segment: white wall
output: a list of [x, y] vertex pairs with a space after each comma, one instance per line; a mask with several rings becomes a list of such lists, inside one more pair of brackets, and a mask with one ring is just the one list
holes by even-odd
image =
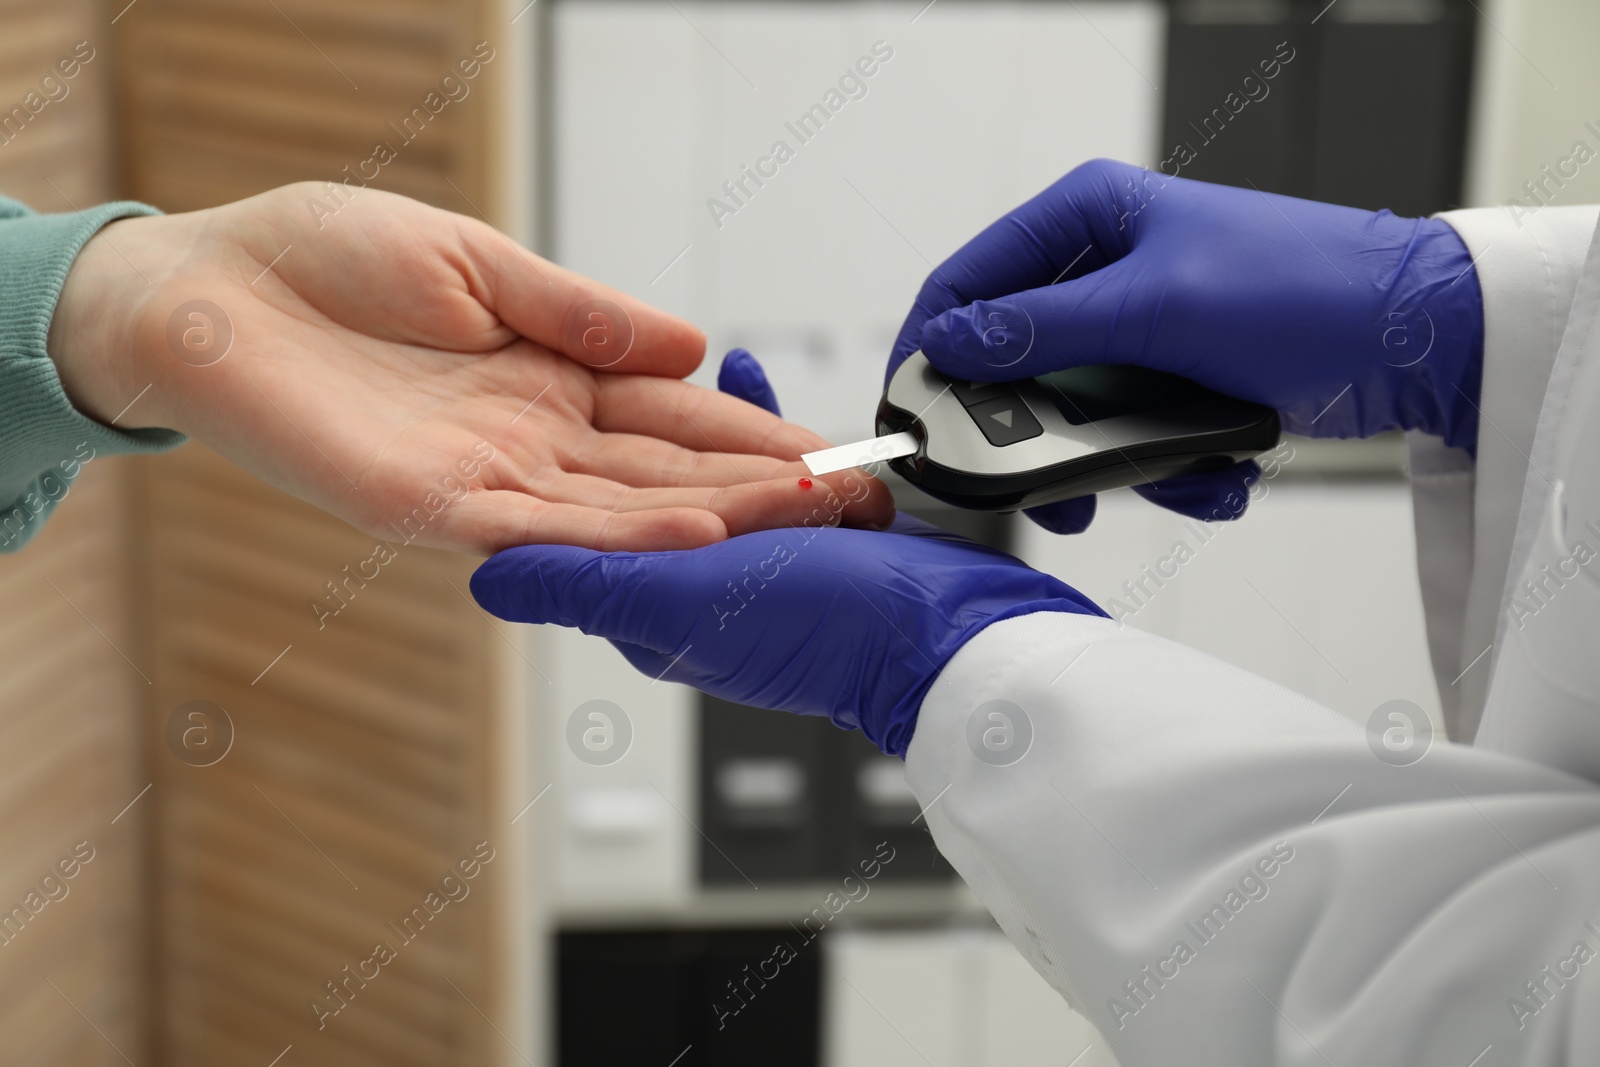
[[[1600, 154], [1600, 65], [1594, 52], [1600, 43], [1600, 5], [1591, 0], [1483, 0], [1474, 88], [1472, 135], [1469, 151], [1467, 202], [1473, 206], [1497, 205], [1515, 196], [1529, 203], [1522, 184], [1542, 177], [1541, 166], [1556, 168], [1580, 140]], [[1600, 157], [1582, 166], [1568, 165], [1578, 173], [1561, 188], [1551, 187], [1555, 204], [1578, 204], [1600, 202]]]
[[[1154, 163], [1165, 13], [1153, 0], [1043, 4], [939, 2], [918, 15], [925, 3], [677, 3], [563, 0], [554, 10], [557, 130], [553, 251], [562, 262], [698, 322], [711, 336], [706, 382], [727, 346], [744, 343], [766, 362], [788, 415], [839, 441], [870, 435], [886, 354], [914, 295], [931, 268], [984, 226], [1085, 159], [1100, 155]], [[879, 40], [894, 52], [867, 83], [867, 96], [847, 103], [809, 143], [802, 144], [784, 126], [816, 102]], [[718, 227], [705, 203], [782, 138], [796, 155]]]

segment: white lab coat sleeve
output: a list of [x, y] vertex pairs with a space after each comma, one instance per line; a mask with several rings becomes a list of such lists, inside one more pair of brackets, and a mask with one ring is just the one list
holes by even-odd
[[1600, 475], [1595, 468], [1600, 452], [1600, 240], [1597, 236], [1566, 320], [1562, 345], [1546, 392], [1524, 486], [1505, 599], [1496, 630], [1490, 691], [1475, 744], [1551, 766], [1600, 783], [1600, 622]]
[[1473, 257], [1485, 313], [1484, 364], [1476, 463], [1465, 451], [1448, 448], [1437, 437], [1410, 434], [1410, 458], [1419, 564], [1431, 656], [1449, 732], [1458, 741], [1474, 738], [1483, 712], [1494, 656], [1486, 654], [1493, 644], [1539, 414], [1600, 210], [1597, 206], [1547, 207], [1536, 209], [1481, 208], [1448, 212], [1439, 216], [1458, 232]]
[[957, 653], [926, 696], [907, 756], [907, 773], [937, 844], [1036, 970], [1103, 1033], [1122, 1066], [1449, 1067], [1600, 1063], [1600, 790], [1583, 779], [1517, 759], [1438, 740], [1411, 766], [1394, 765], [1424, 748], [1397, 755], [1346, 718], [1296, 693], [1197, 651], [1098, 617], [1041, 612], [990, 625]]

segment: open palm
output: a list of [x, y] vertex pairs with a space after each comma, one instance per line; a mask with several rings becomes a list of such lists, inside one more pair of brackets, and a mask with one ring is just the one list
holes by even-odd
[[[797, 524], [823, 505], [827, 487], [802, 488], [798, 456], [827, 442], [740, 400], [682, 382], [704, 356], [704, 337], [691, 325], [534, 256], [485, 224], [372, 189], [342, 199], [306, 183], [205, 212], [116, 222], [86, 247], [70, 274], [50, 340], [70, 396], [89, 413], [108, 421], [148, 384], [150, 390], [118, 420], [119, 427], [167, 426], [189, 434], [269, 482], [377, 535], [481, 552], [526, 543], [567, 543], [605, 550], [685, 549], [760, 528]], [[893, 512], [882, 484], [855, 476], [833, 476], [842, 494], [829, 516], [853, 525], [885, 525]]]

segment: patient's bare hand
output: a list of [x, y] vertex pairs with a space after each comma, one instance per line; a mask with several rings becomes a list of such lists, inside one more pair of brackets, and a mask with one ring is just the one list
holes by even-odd
[[[524, 543], [567, 543], [605, 550], [686, 549], [757, 529], [797, 524], [818, 506], [818, 493], [800, 488], [798, 455], [827, 442], [752, 405], [681, 381], [704, 357], [704, 336], [688, 323], [546, 262], [482, 223], [383, 192], [363, 189], [332, 214], [310, 210], [311, 197], [333, 205], [321, 186], [302, 183], [208, 211], [113, 222], [86, 246], [71, 270], [51, 330], [50, 349], [70, 398], [86, 414], [121, 427], [162, 426], [187, 433], [258, 476], [380, 537], [394, 537], [407, 517], [450, 501], [424, 529], [424, 543], [486, 552]], [[886, 488], [868, 479], [839, 516], [847, 525], [886, 525], [894, 513]]]

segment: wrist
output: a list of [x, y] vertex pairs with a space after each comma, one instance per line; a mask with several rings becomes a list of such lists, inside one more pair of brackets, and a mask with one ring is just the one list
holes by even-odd
[[1402, 414], [1406, 429], [1416, 429], [1441, 437], [1449, 445], [1476, 452], [1484, 340], [1484, 312], [1481, 290], [1470, 251], [1451, 225], [1439, 219], [1419, 220], [1407, 265], [1411, 278], [1409, 308], [1396, 312], [1415, 336], [1412, 345], [1426, 337], [1425, 347], [1416, 355], [1388, 349], [1384, 360], [1408, 376], [1409, 411]]
[[1081, 593], [1049, 575], [1024, 569], [1012, 576], [1027, 576], [1008, 604], [996, 600], [951, 610], [949, 617], [955, 625], [945, 639], [929, 649], [930, 660], [919, 655], [918, 661], [935, 669], [920, 672], [919, 680], [879, 714], [861, 715], [859, 722], [846, 723], [834, 716], [836, 724], [860, 727], [865, 735], [886, 754], [904, 758], [915, 732], [923, 701], [959, 651], [995, 624], [1025, 616], [1056, 613], [1111, 618], [1103, 609]]
[[80, 413], [103, 424], [125, 430], [156, 428], [180, 429], [165, 408], [158, 367], [151, 365], [160, 340], [143, 323], [154, 292], [159, 292], [159, 257], [152, 254], [158, 232], [168, 220], [162, 217], [135, 217], [116, 220], [102, 228], [82, 247], [67, 274], [50, 323], [46, 349], [69, 400]]

